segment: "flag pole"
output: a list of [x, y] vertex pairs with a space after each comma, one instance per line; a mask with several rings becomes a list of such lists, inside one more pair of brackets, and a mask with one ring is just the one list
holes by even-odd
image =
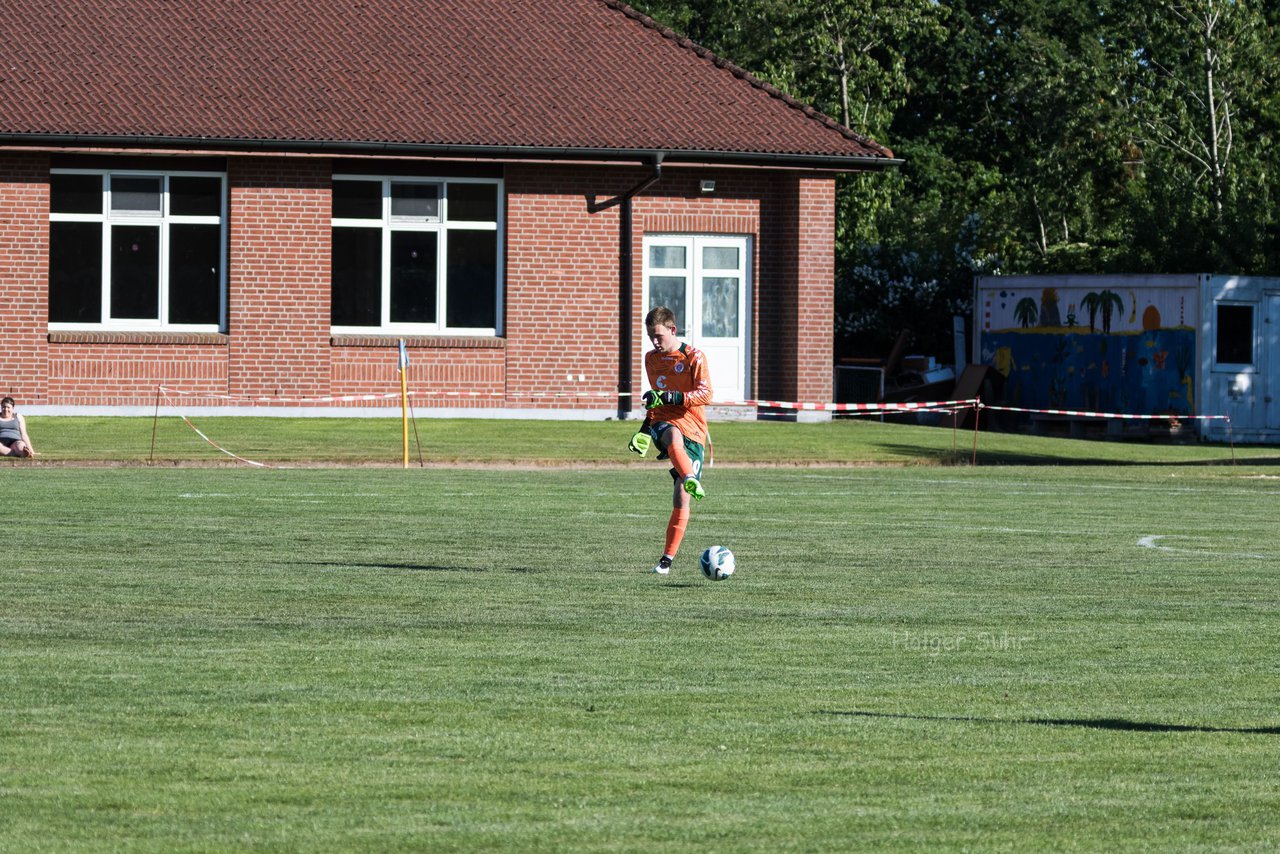
[[399, 339], [399, 369], [401, 386], [402, 408], [402, 467], [407, 469], [409, 465], [409, 442], [408, 423], [409, 419], [407, 389], [407, 376], [408, 358], [405, 339]]

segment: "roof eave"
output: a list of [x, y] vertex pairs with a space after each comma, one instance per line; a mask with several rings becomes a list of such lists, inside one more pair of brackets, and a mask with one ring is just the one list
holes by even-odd
[[641, 148], [631, 149], [596, 147], [438, 144], [337, 140], [269, 140], [242, 138], [179, 137], [148, 135], [111, 135], [32, 133], [0, 133], [0, 147], [103, 148], [237, 152], [290, 153], [371, 156], [411, 156], [494, 160], [621, 161], [651, 162], [660, 155], [666, 165], [708, 165], [798, 168], [831, 171], [876, 171], [899, 166], [905, 161], [891, 156], [822, 154]]

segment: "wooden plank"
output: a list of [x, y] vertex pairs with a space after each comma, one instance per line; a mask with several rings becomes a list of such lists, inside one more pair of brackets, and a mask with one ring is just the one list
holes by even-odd
[[[992, 367], [988, 365], [979, 365], [971, 364], [966, 366], [961, 374], [949, 399], [954, 400], [963, 400], [972, 399], [977, 397]], [[966, 409], [954, 414], [944, 414], [938, 426], [949, 427], [958, 427], [965, 426], [972, 417], [973, 409]]]

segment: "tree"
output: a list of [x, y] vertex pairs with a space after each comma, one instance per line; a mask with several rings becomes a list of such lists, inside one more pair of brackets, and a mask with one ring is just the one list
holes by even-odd
[[[950, 352], [950, 315], [969, 312], [975, 273], [1238, 272], [1280, 275], [1280, 220], [1273, 185], [1280, 168], [1280, 97], [1275, 60], [1280, 54], [1280, 4], [1243, 0], [882, 0], [656, 0], [633, 4], [771, 83], [889, 146], [906, 162], [895, 173], [841, 176], [837, 196], [837, 344], [839, 354], [884, 354], [902, 328], [912, 328], [917, 351], [941, 355]], [[1116, 305], [1099, 297], [1096, 307], [1082, 302], [1094, 326], [1100, 311], [1105, 330]]]
[[909, 82], [907, 52], [912, 44], [941, 41], [945, 36], [946, 7], [931, 0], [895, 0], [889, 3], [872, 0], [813, 0], [809, 2], [774, 0], [771, 5], [782, 32], [788, 34], [786, 50], [794, 59], [797, 89], [817, 106], [824, 106], [848, 128], [873, 136], [885, 130], [896, 109], [904, 103]]
[[1143, 192], [1133, 200], [1139, 262], [1171, 269], [1213, 269], [1223, 272], [1276, 270], [1275, 213], [1270, 183], [1277, 163], [1272, 134], [1255, 132], [1268, 125], [1269, 107], [1274, 105], [1275, 29], [1252, 4], [1241, 0], [1166, 0], [1132, 9], [1126, 76]]

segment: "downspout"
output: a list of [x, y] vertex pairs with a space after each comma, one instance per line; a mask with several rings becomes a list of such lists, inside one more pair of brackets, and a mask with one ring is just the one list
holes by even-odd
[[633, 231], [632, 198], [647, 189], [660, 180], [664, 154], [656, 151], [653, 156], [652, 173], [632, 188], [617, 196], [598, 202], [592, 197], [588, 202], [588, 211], [593, 214], [617, 205], [621, 205], [619, 220], [619, 280], [618, 284], [619, 312], [618, 339], [619, 354], [617, 414], [618, 420], [626, 420], [630, 415], [633, 401], [632, 374], [633, 370], [632, 343], [634, 319], [632, 309], [632, 287], [634, 262], [632, 245]]

